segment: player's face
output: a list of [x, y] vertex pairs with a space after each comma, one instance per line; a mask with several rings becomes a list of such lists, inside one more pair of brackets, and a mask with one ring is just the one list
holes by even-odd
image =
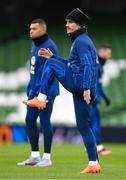
[[110, 50], [109, 48], [105, 50], [105, 59], [107, 60], [111, 58], [111, 48]]
[[98, 51], [98, 55], [102, 58], [104, 58], [105, 61], [106, 59], [106, 61], [111, 58], [111, 53], [112, 53], [110, 48], [106, 48], [108, 49], [101, 49]]
[[70, 20], [66, 20], [66, 26], [67, 34], [72, 33], [81, 28], [80, 25], [79, 25], [74, 22]]
[[44, 34], [45, 34], [45, 28], [41, 25], [38, 23], [33, 23], [35, 24], [31, 24], [30, 27], [30, 36], [31, 38], [35, 38], [40, 36]]

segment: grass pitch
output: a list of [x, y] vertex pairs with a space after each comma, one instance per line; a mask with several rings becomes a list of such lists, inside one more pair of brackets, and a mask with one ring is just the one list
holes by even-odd
[[[20, 167], [15, 164], [18, 162], [24, 160], [29, 156], [30, 148], [28, 144], [19, 145], [13, 144], [11, 145], [0, 145], [0, 179], [115, 179], [126, 179], [126, 145], [122, 144], [105, 144], [106, 148], [108, 148], [112, 150], [112, 155], [106, 156], [99, 156], [102, 169], [102, 172], [99, 174], [88, 174], [84, 175], [80, 174], [81, 170], [86, 167], [87, 163], [87, 156], [85, 152], [83, 150], [83, 145], [65, 145], [67, 144], [59, 145], [53, 145], [52, 150], [52, 156], [53, 166], [48, 168], [35, 167], [23, 166], [25, 167]], [[40, 145], [41, 150], [42, 149], [42, 145]], [[41, 153], [42, 155], [42, 150]]]

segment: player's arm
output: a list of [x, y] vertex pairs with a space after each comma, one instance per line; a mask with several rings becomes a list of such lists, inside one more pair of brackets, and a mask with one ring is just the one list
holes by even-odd
[[84, 99], [87, 103], [88, 104], [89, 104], [91, 100], [90, 89], [91, 80], [92, 76], [91, 64], [89, 63], [87, 58], [89, 58], [85, 56], [83, 60], [83, 57], [82, 60], [84, 63], [83, 62], [84, 68], [83, 83], [83, 91], [84, 89], [83, 94]]
[[84, 41], [79, 41], [77, 44], [77, 49], [78, 55], [81, 61], [81, 65], [85, 68], [82, 69], [84, 70], [83, 73], [83, 95], [84, 99], [87, 103], [88, 104], [89, 104], [91, 100], [90, 89], [92, 78], [92, 64], [93, 66], [91, 59], [91, 51], [90, 53], [87, 47], [87, 46]]
[[65, 64], [69, 63], [68, 62], [68, 61], [60, 57], [55, 54], [53, 54], [53, 52], [48, 48], [49, 49], [41, 48], [39, 51], [39, 55], [48, 59], [49, 59], [53, 58], [58, 60], [64, 63]]
[[111, 102], [107, 95], [104, 91], [102, 85], [102, 83], [99, 83], [98, 86], [99, 93], [101, 97], [102, 97], [108, 107], [111, 103]]
[[26, 86], [26, 90], [27, 98], [29, 96], [31, 88], [31, 81], [30, 79]]

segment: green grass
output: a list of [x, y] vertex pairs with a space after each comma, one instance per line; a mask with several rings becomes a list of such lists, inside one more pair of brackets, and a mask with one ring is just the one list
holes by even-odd
[[52, 152], [52, 154], [53, 166], [48, 168], [34, 167], [24, 166], [26, 167], [20, 167], [16, 166], [16, 163], [23, 160], [28, 157], [30, 149], [29, 145], [28, 144], [22, 145], [17, 145], [11, 144], [13, 145], [0, 145], [0, 179], [126, 179], [125, 163], [126, 161], [126, 145], [118, 144], [106, 144], [106, 147], [110, 148], [112, 150], [113, 154], [109, 156], [100, 156], [100, 163], [102, 167], [102, 172], [99, 174], [92, 174], [84, 175], [80, 174], [80, 172], [87, 164], [87, 156], [85, 152], [83, 152], [83, 145], [53, 145]]

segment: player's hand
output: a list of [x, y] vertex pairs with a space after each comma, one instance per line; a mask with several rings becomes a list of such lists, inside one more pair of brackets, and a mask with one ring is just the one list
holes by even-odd
[[89, 104], [91, 100], [90, 90], [84, 90], [83, 94], [84, 102], [85, 100], [87, 104]]
[[41, 48], [39, 51], [39, 55], [45, 58], [50, 59], [53, 55], [52, 51], [48, 48], [49, 49]]
[[110, 106], [111, 102], [111, 100], [110, 99], [106, 97], [104, 100], [105, 100], [106, 106]]

